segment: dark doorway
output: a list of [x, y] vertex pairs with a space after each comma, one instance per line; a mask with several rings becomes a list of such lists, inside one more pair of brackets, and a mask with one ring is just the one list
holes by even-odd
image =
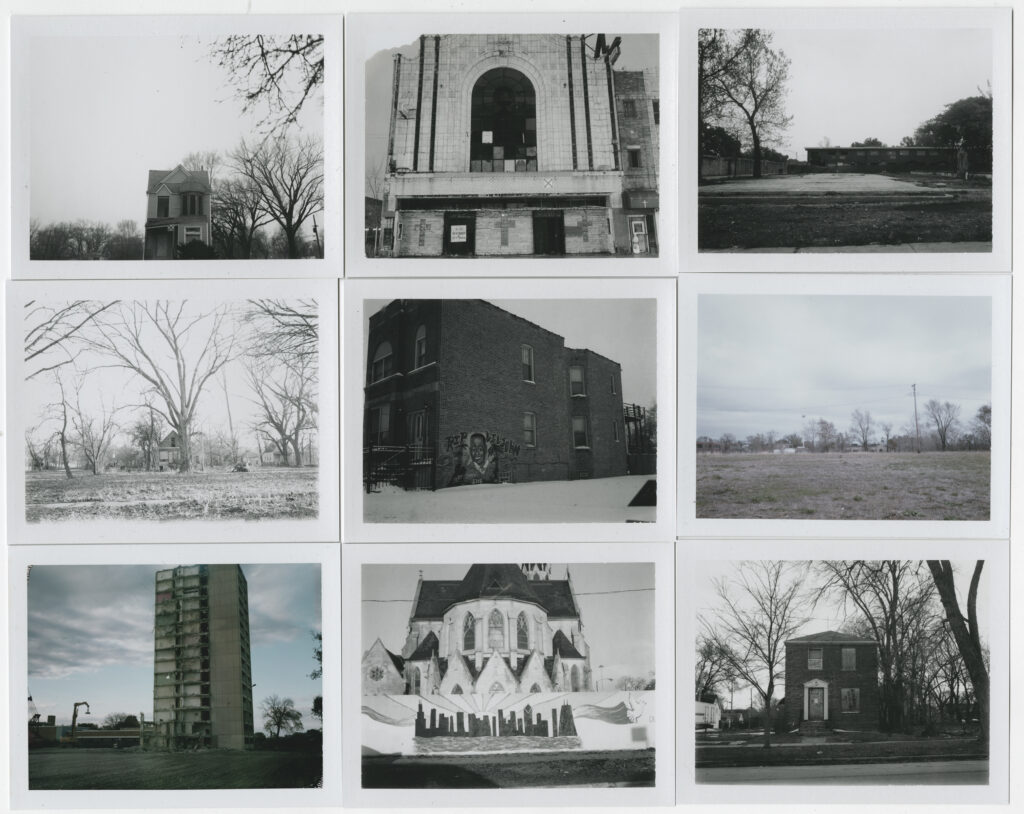
[[447, 256], [469, 256], [475, 253], [475, 214], [445, 212], [444, 224], [443, 254]]
[[813, 721], [817, 721], [824, 720], [824, 688], [813, 688], [808, 688], [808, 720]]
[[533, 212], [534, 255], [565, 255], [565, 233], [563, 213], [559, 211]]

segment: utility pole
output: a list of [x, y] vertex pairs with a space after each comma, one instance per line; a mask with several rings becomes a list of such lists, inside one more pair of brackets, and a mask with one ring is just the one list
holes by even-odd
[[917, 446], [916, 450], [919, 454], [921, 450], [920, 433], [919, 429], [917, 405], [916, 394], [916, 383], [912, 385], [914, 401], [915, 419], [915, 424], [916, 442]]

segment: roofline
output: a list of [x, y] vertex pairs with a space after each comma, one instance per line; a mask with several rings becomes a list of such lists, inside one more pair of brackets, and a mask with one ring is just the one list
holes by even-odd
[[819, 147], [805, 147], [804, 149], [809, 151], [814, 150], [894, 150], [955, 150], [955, 147], [945, 146], [909, 146], [893, 145], [883, 146], [875, 145], [871, 146], [841, 147], [842, 146]]
[[879, 646], [878, 642], [874, 640], [858, 638], [852, 639], [822, 639], [800, 638], [786, 640], [785, 644], [795, 643], [802, 644], [861, 644]]

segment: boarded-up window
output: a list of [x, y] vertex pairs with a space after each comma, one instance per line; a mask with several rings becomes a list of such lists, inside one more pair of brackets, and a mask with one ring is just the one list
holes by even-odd
[[856, 669], [856, 650], [852, 647], [844, 647], [841, 652], [842, 660], [842, 669], [851, 671]]
[[808, 670], [823, 670], [823, 652], [821, 648], [810, 648], [808, 651]]
[[859, 688], [843, 688], [841, 691], [841, 711], [845, 713], [853, 713], [860, 712], [860, 705]]

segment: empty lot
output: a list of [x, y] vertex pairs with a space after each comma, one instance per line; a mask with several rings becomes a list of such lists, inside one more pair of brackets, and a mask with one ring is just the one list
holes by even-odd
[[868, 520], [989, 520], [990, 508], [990, 453], [984, 452], [923, 453], [813, 453], [789, 455], [753, 454], [697, 455], [696, 517], [704, 518], [845, 519]]

